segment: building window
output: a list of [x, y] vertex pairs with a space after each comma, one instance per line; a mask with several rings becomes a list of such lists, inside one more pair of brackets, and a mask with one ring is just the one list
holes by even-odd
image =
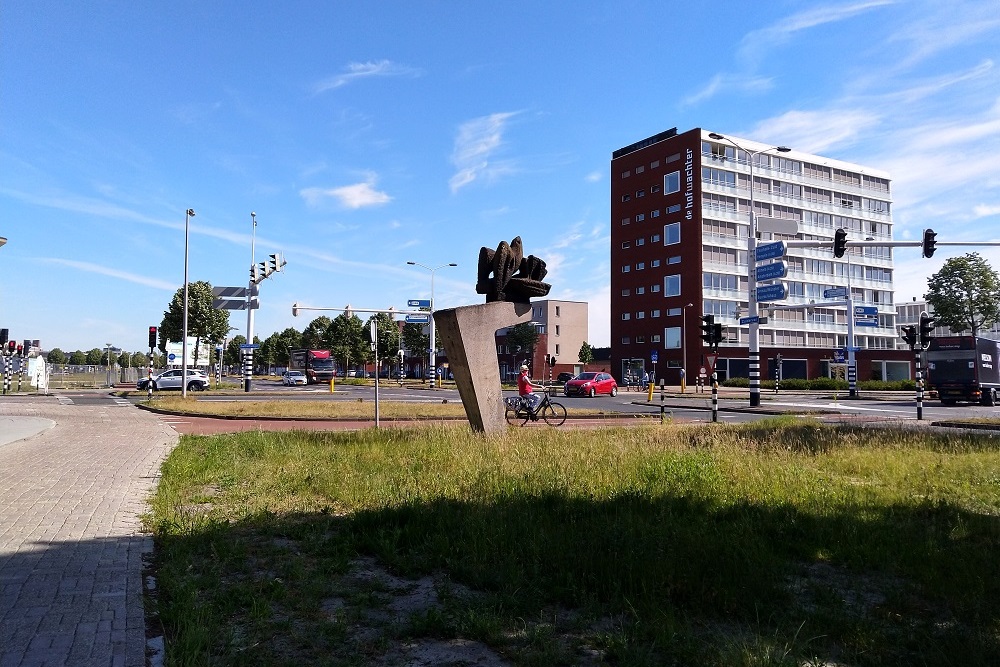
[[645, 311], [638, 311], [636, 314], [636, 319], [645, 319]]
[[626, 288], [621, 290], [621, 296], [625, 297], [630, 296], [630, 289]]
[[670, 308], [667, 312], [668, 317], [669, 316], [681, 316], [682, 314], [682, 309], [680, 308]]
[[660, 163], [659, 160], [655, 160], [650, 164], [650, 168], [653, 169], [657, 168], [658, 167]]
[[659, 209], [656, 209], [650, 212], [652, 213], [650, 214], [651, 218], [655, 218], [660, 216], [660, 212]]
[[622, 172], [621, 176], [623, 179], [628, 177], [631, 175], [631, 171], [625, 171], [623, 172]]
[[650, 191], [651, 193], [655, 193], [660, 192], [661, 188], [661, 186], [657, 184], [655, 184], [650, 187]]
[[629, 273], [631, 269], [631, 266], [629, 265], [624, 265], [622, 268], [622, 272], [625, 273]]
[[624, 226], [629, 225], [631, 221], [632, 220], [628, 217], [624, 218], [623, 218], [621, 223], [623, 227]]
[[645, 290], [645, 287], [637, 287], [636, 290], [636, 294], [639, 295], [644, 294]]
[[621, 341], [623, 345], [627, 345], [630, 344], [630, 337], [624, 336], [626, 337], [622, 337]]
[[681, 292], [681, 278], [679, 274], [664, 276], [664, 297], [679, 296]]
[[631, 241], [626, 241], [622, 242], [622, 249], [627, 249], [631, 247]]
[[636, 193], [636, 198], [639, 198], [644, 197], [645, 193], [645, 190], [638, 190]]
[[664, 245], [671, 245], [680, 243], [681, 239], [680, 229], [680, 225], [679, 221], [674, 223], [669, 223], [664, 226]]
[[664, 182], [663, 186], [665, 195], [676, 193], [680, 191], [680, 171], [674, 171], [664, 176]]
[[655, 318], [659, 318], [662, 312], [658, 309], [653, 309], [651, 312], [651, 317]]
[[636, 265], [636, 270], [644, 270], [645, 268], [645, 262], [638, 262]]
[[560, 325], [556, 325], [555, 328], [555, 335], [558, 336], [560, 335]]
[[643, 246], [645, 243], [645, 239], [643, 238], [640, 238], [636, 239], [636, 245], [639, 246]]
[[652, 293], [659, 293], [660, 289], [660, 285], [659, 284], [655, 284], [650, 287]]
[[561, 345], [557, 344], [555, 346], [555, 353], [557, 357], [560, 353], [560, 346]]
[[636, 338], [636, 342], [637, 344], [641, 344], [645, 342], [645, 337], [643, 336], [637, 336]]
[[667, 212], [668, 214], [673, 213], [679, 212], [681, 210], [681, 206], [680, 204], [676, 204], [668, 207]]
[[627, 321], [631, 319], [631, 314], [629, 313], [623, 313], [622, 315], [622, 319], [623, 321]]
[[645, 218], [645, 214], [637, 214], [635, 217], [636, 222], [640, 222], [644, 220]]
[[676, 153], [667, 157], [666, 156], [665, 162], [669, 164], [670, 163], [676, 161], [680, 159], [680, 153]]
[[652, 243], [656, 243], [660, 241], [662, 239], [661, 238], [660, 234], [654, 234], [650, 239]]
[[664, 347], [667, 349], [680, 349], [682, 345], [681, 336], [681, 327], [668, 327], [664, 329]]
[[682, 261], [680, 256], [673, 256], [668, 258], [668, 265], [674, 264], [678, 264]]
[[651, 267], [659, 267], [661, 263], [661, 260], [657, 259], [653, 259], [651, 263]]
[[622, 202], [625, 202], [630, 201], [631, 197], [631, 195], [630, 194], [626, 194], [622, 196]]
[[560, 317], [561, 314], [560, 309], [561, 307], [557, 305], [555, 307], [555, 315], [556, 317]]
[[655, 334], [651, 336], [651, 342], [655, 343], [659, 343], [661, 339], [660, 335], [656, 334]]

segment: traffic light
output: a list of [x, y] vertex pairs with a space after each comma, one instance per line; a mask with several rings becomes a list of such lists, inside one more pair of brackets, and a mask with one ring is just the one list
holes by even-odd
[[922, 246], [922, 256], [926, 258], [932, 257], [936, 249], [936, 232], [928, 228], [923, 231]]
[[6, 328], [2, 328], [0, 331], [0, 346], [7, 343], [9, 334], [9, 330]]
[[911, 349], [915, 347], [917, 343], [917, 330], [916, 326], [911, 325], [901, 327], [901, 337], [911, 348]]
[[556, 357], [550, 355], [547, 360], [549, 366], [551, 367], [555, 365], [556, 361]]
[[17, 346], [16, 342], [17, 341], [11, 340], [7, 342], [8, 350], [8, 354], [13, 355], [15, 351]]
[[713, 350], [717, 350], [718, 346], [722, 341], [723, 343], [722, 325], [721, 323], [714, 323], [713, 326], [713, 332], [712, 330], [713, 340], [712, 344]]
[[277, 272], [281, 271], [283, 266], [287, 264], [280, 253], [279, 253], [269, 255], [269, 273]]
[[935, 318], [931, 317], [925, 312], [922, 312], [920, 317], [919, 330], [919, 340], [920, 344], [923, 348], [927, 348], [929, 346], [932, 336], [933, 329], [935, 328]]
[[19, 357], [23, 357], [24, 355], [24, 349], [22, 345], [17, 343], [16, 348], [16, 352]]
[[251, 284], [256, 285], [261, 279], [261, 278], [258, 272], [258, 267], [256, 264], [252, 264], [250, 268], [250, 280]]
[[258, 282], [259, 282], [268, 277], [269, 275], [267, 262], [262, 261], [258, 263], [257, 267], [258, 277], [259, 275]]
[[148, 334], [148, 345], [150, 349], [155, 348], [157, 343], [157, 326], [150, 326]]
[[834, 256], [838, 258], [843, 257], [846, 252], [847, 238], [847, 231], [842, 228], [838, 228], [835, 232], [833, 251]]
[[707, 346], [712, 347], [715, 343], [715, 332], [714, 315], [703, 315], [701, 319], [703, 323], [700, 326], [702, 333], [701, 337]]
[[299, 314], [299, 308], [297, 302], [292, 304], [292, 313], [293, 317], [297, 317]]

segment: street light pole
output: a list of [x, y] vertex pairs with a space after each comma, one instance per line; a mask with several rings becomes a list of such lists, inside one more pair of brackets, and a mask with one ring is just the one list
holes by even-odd
[[[247, 300], [247, 344], [253, 344], [254, 310], [252, 307], [253, 303], [253, 292], [255, 284], [251, 277], [248, 287]], [[253, 358], [254, 350], [247, 347], [244, 361], [244, 392], [251, 392], [251, 387], [253, 368]], [[251, 251], [251, 273], [255, 265], [255, 246], [256, 216], [255, 212], [251, 212], [252, 224]]]
[[417, 262], [407, 261], [406, 263], [409, 265], [422, 267], [430, 272], [431, 278], [430, 308], [429, 345], [429, 357], [430, 385], [431, 389], [435, 389], [436, 371], [435, 335], [434, 308], [434, 275], [437, 269], [448, 267], [456, 267], [457, 263], [451, 263], [443, 264], [433, 268]]
[[189, 245], [189, 222], [190, 218], [195, 216], [194, 209], [188, 208], [185, 214], [185, 242], [184, 265], [183, 303], [182, 332], [182, 374], [181, 383], [182, 397], [187, 397], [187, 348], [188, 326], [188, 267]]
[[782, 146], [772, 147], [756, 151], [748, 151], [731, 139], [716, 133], [710, 133], [709, 138], [718, 141], [725, 141], [749, 156], [749, 169], [750, 181], [749, 185], [750, 221], [747, 246], [748, 280], [748, 316], [752, 318], [749, 324], [749, 353], [750, 407], [760, 406], [760, 355], [758, 309], [756, 294], [755, 260], [757, 225], [754, 192], [754, 158], [770, 151], [789, 152], [790, 148]]

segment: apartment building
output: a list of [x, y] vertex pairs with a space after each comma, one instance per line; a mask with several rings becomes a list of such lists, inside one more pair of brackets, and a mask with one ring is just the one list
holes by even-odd
[[794, 239], [827, 241], [824, 247], [789, 249], [785, 256], [787, 297], [771, 305], [797, 308], [777, 309], [761, 304], [759, 334], [762, 377], [773, 377], [776, 355], [781, 354], [783, 378], [831, 376], [849, 344], [845, 297], [829, 297], [835, 287], [849, 291], [854, 304], [873, 314], [854, 327], [858, 380], [910, 378], [911, 366], [905, 352], [897, 350], [893, 276], [893, 249], [884, 247], [852, 247], [841, 259], [832, 255], [835, 230], [845, 228], [849, 241], [892, 240], [890, 176], [876, 169], [696, 128], [679, 134], [675, 128], [614, 151], [611, 162], [611, 328], [612, 372], [618, 377], [655, 367], [656, 375], [676, 384], [683, 366], [690, 381], [703, 369], [710, 372], [713, 359], [704, 347], [700, 325], [705, 314], [722, 324], [724, 339], [714, 363], [720, 378], [749, 376], [749, 325], [739, 323], [749, 312], [747, 244], [751, 221], [751, 201], [757, 221], [757, 244]]
[[583, 369], [578, 357], [583, 343], [587, 341], [589, 312], [587, 303], [551, 299], [532, 301], [532, 324], [539, 335], [534, 351], [515, 350], [506, 342], [506, 328], [497, 332], [497, 346], [501, 377], [505, 379], [517, 374], [520, 364], [527, 359], [532, 371], [532, 377], [540, 380], [548, 368], [543, 359], [555, 356], [556, 362], [552, 369], [555, 376], [560, 372], [571, 372], [575, 374]]

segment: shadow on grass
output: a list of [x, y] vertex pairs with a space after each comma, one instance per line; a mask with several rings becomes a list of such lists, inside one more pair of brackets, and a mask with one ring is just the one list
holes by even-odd
[[[469, 638], [484, 642], [516, 664], [703, 664], [1000, 665], [1000, 570], [996, 558], [1000, 520], [941, 503], [889, 508], [834, 508], [822, 515], [808, 515], [792, 507], [717, 506], [694, 498], [623, 495], [607, 500], [512, 496], [481, 503], [440, 500], [340, 517], [322, 513], [286, 516], [260, 515], [232, 525], [206, 521], [183, 537], [159, 536], [158, 560], [165, 585], [164, 619], [173, 640], [206, 662], [244, 663], [251, 645], [254, 664], [376, 664], [388, 641], [424, 636]], [[321, 611], [331, 596], [344, 595], [337, 583], [359, 555], [373, 556], [398, 576], [442, 575], [478, 594], [380, 632], [378, 642], [356, 633], [366, 614], [329, 616]], [[523, 629], [554, 610], [572, 610], [588, 622], [550, 624], [548, 640]], [[187, 621], [191, 605], [208, 605], [214, 620]]]

